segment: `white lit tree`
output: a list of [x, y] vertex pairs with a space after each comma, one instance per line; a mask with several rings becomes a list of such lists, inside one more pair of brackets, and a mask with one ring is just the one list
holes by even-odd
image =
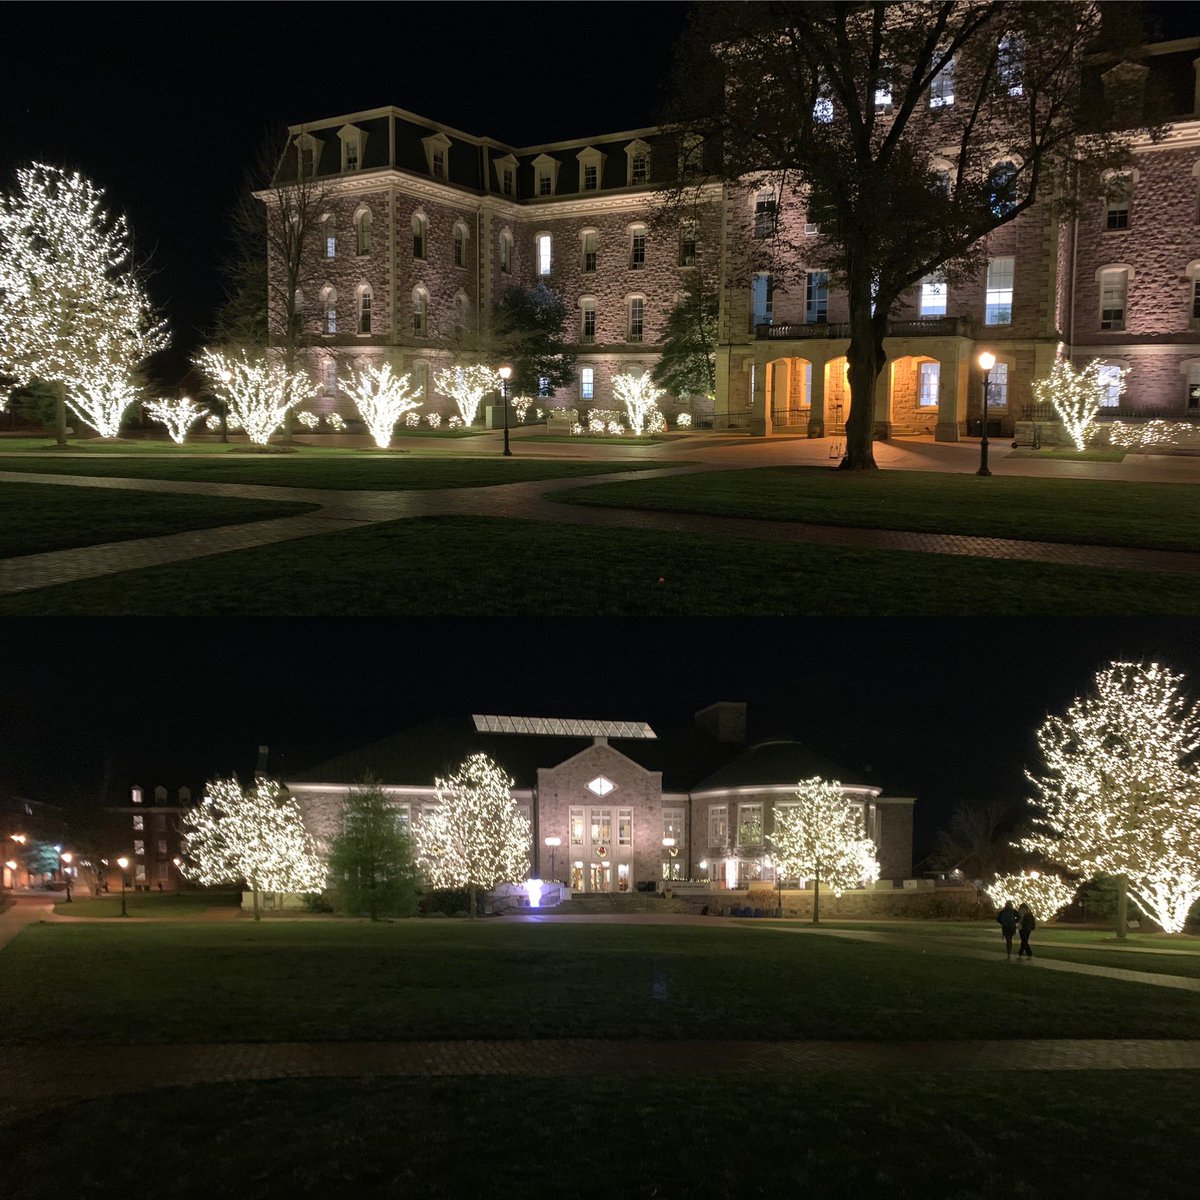
[[[1077, 450], [1082, 451], [1086, 446], [1088, 431], [1094, 422], [1103, 401], [1110, 391], [1112, 383], [1111, 373], [1116, 370], [1118, 395], [1124, 391], [1124, 381], [1128, 370], [1108, 367], [1098, 359], [1093, 359], [1077, 372], [1067, 358], [1056, 359], [1049, 375], [1033, 382], [1032, 388], [1036, 403], [1051, 406], [1058, 415]], [[1109, 372], [1109, 378], [1101, 374], [1103, 368]]]
[[123, 414], [136, 398], [134, 375], [140, 364], [168, 343], [165, 324], [158, 319], [133, 264], [132, 243], [124, 218], [106, 211], [103, 192], [81, 175], [41, 164], [18, 169], [16, 191], [0, 198], [0, 370], [26, 384], [36, 379], [56, 386], [57, 441], [66, 442], [65, 410], [68, 400], [79, 416], [105, 437], [116, 436]]
[[1166, 932], [1182, 932], [1190, 909], [1200, 897], [1200, 774], [1193, 756], [1200, 745], [1200, 710], [1188, 701], [1181, 688], [1183, 677], [1159, 665], [1115, 662], [1097, 674], [1090, 693], [1073, 701], [1063, 717], [1049, 716], [1037, 736], [1046, 770], [1030, 777], [1043, 818], [1021, 845], [1085, 880], [1107, 875], [1118, 881], [1118, 937], [1124, 937], [1126, 889]]
[[497, 371], [482, 364], [458, 366], [439, 371], [435, 377], [435, 385], [438, 391], [451, 397], [457, 404], [464, 423], [468, 426], [473, 424], [484, 396], [499, 389], [500, 379]]
[[276, 781], [259, 776], [253, 789], [244, 789], [236, 778], [220, 778], [208, 783], [200, 803], [183, 817], [181, 874], [206, 886], [237, 883], [252, 890], [255, 921], [260, 919], [260, 897], [263, 892], [286, 894], [320, 892], [326, 884], [326, 869], [317, 854], [298, 807]]
[[517, 807], [512, 797], [513, 780], [485, 754], [475, 754], [466, 759], [451, 777], [436, 780], [438, 807], [424, 817], [417, 831], [418, 862], [428, 884], [436, 888], [465, 888], [469, 892], [471, 917], [475, 916], [477, 891], [488, 891], [504, 883], [517, 883], [526, 877], [530, 866], [531, 828], [529, 820]]
[[843, 891], [879, 879], [879, 868], [874, 841], [865, 835], [862, 817], [848, 799], [840, 783], [813, 777], [797, 784], [796, 803], [776, 808], [774, 833], [768, 838], [774, 851], [776, 866], [782, 877], [799, 877], [813, 880], [814, 886], [813, 923], [819, 923], [820, 886], [824, 882], [838, 897]]
[[206, 349], [195, 361], [197, 366], [209, 376], [215, 393], [227, 403], [230, 425], [244, 429], [253, 445], [266, 446], [274, 432], [281, 429], [287, 412], [312, 394], [313, 384], [303, 369], [290, 370], [274, 359], [265, 357], [250, 358], [244, 350], [236, 355]]
[[147, 412], [151, 420], [166, 426], [170, 437], [177, 444], [183, 444], [191, 427], [201, 418], [206, 416], [208, 411], [204, 406], [198, 404], [189, 397], [182, 396], [177, 398], [165, 397], [153, 401], [147, 404]]
[[386, 450], [390, 445], [395, 426], [405, 414], [420, 407], [422, 403], [410, 389], [410, 376], [394, 376], [390, 364], [384, 363], [380, 368], [367, 363], [356, 372], [349, 394], [378, 447]]
[[1067, 880], [1056, 874], [1031, 870], [1008, 875], [998, 876], [984, 886], [984, 890], [998, 909], [1010, 900], [1017, 908], [1023, 903], [1028, 905], [1035, 918], [1040, 922], [1048, 921], [1071, 902], [1078, 890], [1078, 885]]
[[614, 397], [625, 406], [629, 419], [631, 431], [636, 435], [641, 435], [645, 430], [648, 422], [657, 410], [658, 399], [664, 394], [664, 389], [655, 387], [649, 373], [644, 373], [639, 376], [628, 374], [620, 374], [612, 377], [612, 386]]

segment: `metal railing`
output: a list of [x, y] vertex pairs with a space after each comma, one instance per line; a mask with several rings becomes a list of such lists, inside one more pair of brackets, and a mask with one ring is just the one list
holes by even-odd
[[[971, 322], [966, 318], [958, 315], [888, 320], [887, 337], [951, 336], [971, 336]], [[850, 324], [846, 322], [826, 322], [810, 324], [756, 324], [755, 335], [758, 340], [846, 339], [850, 337]]]
[[802, 407], [772, 408], [771, 415], [773, 426], [778, 427], [807, 427], [811, 416], [811, 409], [808, 405]]

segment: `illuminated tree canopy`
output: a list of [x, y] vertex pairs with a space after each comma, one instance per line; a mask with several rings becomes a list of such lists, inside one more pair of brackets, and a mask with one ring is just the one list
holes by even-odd
[[484, 396], [500, 389], [500, 378], [496, 370], [481, 364], [459, 366], [439, 371], [435, 377], [435, 385], [438, 391], [452, 398], [458, 406], [464, 423], [468, 426], [473, 424]]
[[[1109, 380], [1102, 375], [1102, 370], [1109, 369], [1098, 359], [1094, 359], [1077, 371], [1067, 359], [1057, 359], [1049, 375], [1032, 383], [1032, 390], [1037, 403], [1052, 407], [1064, 426], [1077, 450], [1085, 450], [1088, 433], [1110, 388]], [[1118, 383], [1117, 388], [1118, 395], [1124, 391], [1124, 380], [1129, 370], [1121, 367], [1117, 372]]]
[[230, 425], [245, 430], [253, 445], [268, 445], [271, 435], [282, 427], [287, 413], [314, 390], [307, 373], [300, 369], [290, 370], [280, 362], [268, 357], [249, 357], [244, 350], [235, 355], [206, 349], [196, 360], [196, 365], [209, 376], [214, 392], [227, 403]]
[[984, 890], [998, 909], [1010, 900], [1017, 908], [1023, 903], [1028, 905], [1037, 921], [1048, 921], [1071, 902], [1078, 890], [1077, 885], [1055, 874], [1036, 871], [1027, 871], [996, 877], [984, 886]]
[[379, 449], [387, 449], [390, 445], [395, 426], [405, 414], [421, 406], [421, 402], [410, 389], [410, 376], [394, 376], [390, 364], [384, 363], [380, 368], [367, 363], [359, 369], [349, 390], [349, 394]]
[[183, 444], [186, 440], [188, 432], [197, 420], [207, 415], [208, 411], [206, 407], [197, 403], [187, 396], [176, 398], [160, 398], [149, 403], [146, 407], [150, 419], [166, 426], [170, 437], [177, 444]]
[[612, 388], [614, 397], [625, 406], [629, 419], [631, 431], [638, 436], [657, 425], [661, 429], [661, 421], [655, 422], [654, 417], [657, 412], [657, 402], [664, 393], [663, 389], [654, 386], [649, 372], [636, 376], [629, 373], [612, 376]]

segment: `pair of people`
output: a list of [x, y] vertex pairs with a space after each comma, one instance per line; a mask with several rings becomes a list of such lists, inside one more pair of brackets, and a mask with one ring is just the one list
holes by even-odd
[[1032, 957], [1032, 951], [1029, 944], [1029, 936], [1036, 927], [1036, 921], [1028, 905], [1023, 902], [1017, 910], [1009, 899], [995, 918], [1000, 925], [1005, 940], [1007, 958], [1012, 959], [1012, 944], [1014, 933], [1019, 933], [1020, 942], [1018, 957]]

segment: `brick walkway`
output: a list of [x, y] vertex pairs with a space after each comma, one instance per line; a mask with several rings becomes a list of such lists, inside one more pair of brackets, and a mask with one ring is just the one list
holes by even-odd
[[898, 551], [1045, 564], [1191, 574], [1200, 572], [1200, 553], [1081, 545], [959, 535], [870, 529], [790, 522], [565, 505], [546, 499], [544, 493], [598, 483], [686, 474], [720, 467], [730, 469], [747, 465], [738, 460], [578, 478], [541, 480], [469, 489], [339, 492], [329, 490], [157, 480], [125, 479], [0, 471], [0, 482], [11, 482], [313, 503], [321, 506], [317, 513], [11, 558], [0, 562], [0, 595], [19, 592], [392, 521], [433, 516], [464, 516], [720, 536], [787, 543]]
[[933, 1071], [1200, 1070], [1200, 1040], [1041, 1040], [906, 1042], [824, 1041], [693, 1041], [663, 1042], [562, 1040], [525, 1041], [133, 1045], [101, 1046], [64, 1044], [4, 1047], [0, 1065], [0, 1124], [78, 1101], [169, 1086], [272, 1079], [482, 1076], [561, 1077], [584, 1075], [669, 1077], [672, 1072], [702, 1069], [708, 1074], [756, 1078], [771, 1075], [793, 1078], [804, 1072], [851, 1071], [859, 1073]]

